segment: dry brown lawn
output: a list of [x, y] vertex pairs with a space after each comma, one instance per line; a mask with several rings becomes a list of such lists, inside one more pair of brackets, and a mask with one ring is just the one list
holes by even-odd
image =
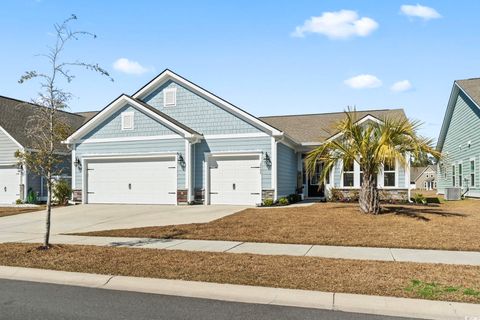
[[357, 204], [334, 203], [320, 203], [305, 207], [293, 207], [258, 209], [250, 209], [207, 223], [191, 224], [103, 231], [84, 233], [82, 235], [103, 236], [198, 239], [246, 241], [251, 242], [263, 242], [357, 246], [434, 249], [480, 251], [480, 200], [464, 200], [424, 206], [410, 205], [384, 205], [382, 214], [375, 216], [360, 213]]
[[8, 216], [25, 213], [31, 212], [40, 211], [44, 209], [44, 207], [30, 208], [32, 207], [0, 207], [0, 217]]
[[[466, 288], [478, 291], [480, 287], [480, 267], [371, 261], [314, 258], [309, 257], [272, 256], [241, 254], [194, 252], [131, 248], [122, 248], [68, 245], [56, 246], [47, 251], [35, 249], [39, 245], [29, 244], [0, 244], [0, 265], [38, 268], [103, 274], [187, 280], [312, 290], [419, 298], [418, 293], [406, 290], [414, 279], [429, 282], [439, 283], [446, 286]], [[480, 303], [480, 295], [467, 295], [461, 290], [428, 297], [434, 299]]]

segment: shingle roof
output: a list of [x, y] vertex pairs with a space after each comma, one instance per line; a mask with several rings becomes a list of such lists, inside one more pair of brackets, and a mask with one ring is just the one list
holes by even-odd
[[[0, 126], [5, 130], [19, 143], [26, 148], [34, 148], [32, 141], [28, 136], [28, 120], [34, 113], [37, 108], [41, 108], [43, 107], [16, 99], [0, 96]], [[72, 128], [72, 130], [75, 130], [83, 124], [84, 118], [82, 115], [61, 111], [67, 122]], [[64, 149], [64, 146], [59, 146], [59, 149]]]
[[473, 78], [471, 79], [457, 80], [456, 82], [467, 95], [478, 105], [480, 105], [480, 78]]
[[[259, 117], [259, 119], [276, 128], [284, 132], [300, 143], [315, 142], [322, 142], [329, 138], [336, 133], [336, 127], [337, 123], [345, 118], [345, 112], [337, 112], [335, 113], [303, 114], [297, 115], [271, 116]], [[372, 110], [356, 111], [359, 119], [369, 115], [382, 120], [387, 117], [398, 118], [406, 118], [406, 116], [403, 109], [383, 109], [379, 110]]]
[[437, 167], [434, 165], [429, 165], [425, 167], [411, 167], [410, 170], [410, 181], [415, 181], [429, 168], [435, 172], [436, 174], [437, 170]]
[[88, 121], [96, 115], [98, 114], [98, 111], [87, 111], [85, 112], [76, 112], [75, 114], [79, 115], [83, 117], [84, 117], [84, 123]]

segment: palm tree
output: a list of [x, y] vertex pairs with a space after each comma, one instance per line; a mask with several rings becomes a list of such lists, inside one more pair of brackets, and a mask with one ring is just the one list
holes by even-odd
[[417, 131], [421, 123], [417, 121], [412, 121], [405, 118], [398, 119], [386, 118], [381, 121], [358, 121], [356, 110], [348, 109], [345, 113], [345, 119], [337, 124], [338, 136], [333, 137], [323, 144], [310, 152], [305, 159], [306, 169], [310, 175], [314, 173], [317, 162], [322, 163], [320, 177], [322, 182], [338, 163], [351, 166], [356, 161], [363, 172], [361, 190], [359, 194], [359, 204], [362, 212], [376, 214], [380, 213], [380, 202], [376, 179], [377, 175], [384, 166], [394, 166], [397, 160], [403, 166], [407, 165], [410, 157], [419, 158], [426, 153], [438, 158], [442, 155], [433, 148], [433, 140], [418, 136]]

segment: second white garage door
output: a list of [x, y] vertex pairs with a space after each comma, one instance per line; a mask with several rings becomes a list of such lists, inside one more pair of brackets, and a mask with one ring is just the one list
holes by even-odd
[[261, 203], [261, 182], [260, 163], [259, 156], [247, 156], [219, 157], [210, 159], [210, 204], [254, 205]]
[[20, 175], [17, 168], [9, 167], [0, 167], [0, 204], [11, 204], [15, 202], [20, 196], [20, 187], [19, 189], [20, 181]]
[[175, 157], [165, 159], [143, 160], [90, 161], [88, 164], [87, 183], [87, 203], [115, 203], [138, 204], [176, 204], [177, 199], [176, 192], [176, 181], [177, 177], [176, 162]]

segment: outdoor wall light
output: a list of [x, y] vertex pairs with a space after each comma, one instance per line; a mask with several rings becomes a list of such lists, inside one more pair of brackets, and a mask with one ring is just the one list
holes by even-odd
[[183, 167], [181, 168], [185, 167], [186, 163], [185, 165], [185, 161], [182, 155], [183, 154], [178, 153], [178, 160], [179, 164]]
[[74, 166], [77, 168], [81, 169], [81, 162], [79, 158], [77, 157], [74, 162]]
[[17, 168], [19, 172], [23, 172], [24, 168], [23, 164], [21, 163], [19, 163], [17, 167]]
[[272, 163], [270, 157], [268, 153], [266, 151], [264, 158], [265, 163], [267, 166], [271, 166]]

